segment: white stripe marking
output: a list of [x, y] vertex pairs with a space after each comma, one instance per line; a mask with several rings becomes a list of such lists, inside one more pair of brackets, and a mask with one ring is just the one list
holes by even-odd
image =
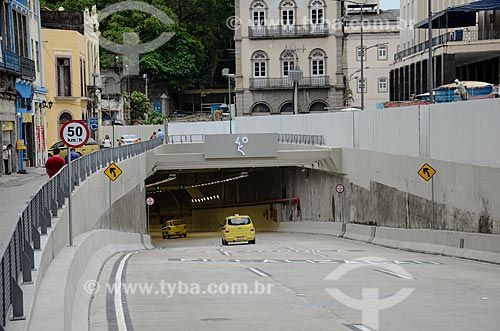
[[247, 269], [254, 273], [262, 277], [270, 277], [270, 275], [258, 269], [254, 268], [249, 268]]
[[117, 321], [118, 331], [127, 331], [127, 328], [125, 320], [122, 302], [122, 292], [121, 294], [122, 285], [121, 281], [124, 267], [127, 260], [134, 253], [128, 253], [122, 260], [119, 265], [117, 272], [115, 276], [115, 288], [114, 299], [115, 309]]
[[351, 325], [354, 327], [360, 330], [361, 331], [372, 331], [371, 329], [364, 327], [366, 326], [360, 325]]
[[414, 278], [412, 277], [407, 276], [390, 271], [381, 269], [377, 269], [377, 271], [391, 275], [401, 278], [410, 280], [414, 280]]

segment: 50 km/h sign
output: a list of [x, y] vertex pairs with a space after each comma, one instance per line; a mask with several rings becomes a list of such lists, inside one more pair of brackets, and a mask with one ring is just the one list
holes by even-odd
[[87, 126], [83, 122], [76, 120], [72, 120], [65, 123], [61, 128], [60, 133], [60, 137], [64, 144], [70, 147], [78, 148], [86, 144], [90, 136], [90, 132]]

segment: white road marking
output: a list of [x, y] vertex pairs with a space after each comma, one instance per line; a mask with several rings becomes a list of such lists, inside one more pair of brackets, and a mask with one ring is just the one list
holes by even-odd
[[312, 252], [310, 254], [322, 257], [328, 257], [328, 256], [323, 254]]
[[387, 270], [381, 269], [377, 269], [377, 271], [384, 273], [401, 278], [411, 280], [415, 280], [413, 279], [415, 278], [411, 277]]
[[264, 272], [256, 268], [248, 268], [248, 270], [256, 274], [261, 277], [271, 277], [271, 275]]
[[121, 281], [124, 267], [127, 260], [134, 253], [128, 253], [121, 261], [118, 268], [117, 272], [115, 276], [115, 285], [114, 290], [115, 288], [114, 299], [115, 309], [117, 321], [118, 331], [127, 331], [127, 328], [125, 320], [122, 302], [122, 292], [121, 294], [122, 285]]
[[353, 324], [352, 326], [360, 330], [361, 331], [372, 331], [372, 330], [362, 325], [355, 325]]

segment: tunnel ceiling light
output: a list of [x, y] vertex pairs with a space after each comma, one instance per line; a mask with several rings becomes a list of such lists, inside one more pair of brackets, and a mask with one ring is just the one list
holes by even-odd
[[176, 174], [175, 176], [174, 174], [175, 177], [170, 177], [164, 180], [149, 184], [146, 185], [146, 188], [152, 187], [158, 185], [172, 181], [176, 179]]
[[194, 188], [207, 186], [219, 184], [244, 178], [249, 177], [248, 172], [242, 172], [241, 174], [237, 176], [219, 180], [210, 182], [186, 186], [186, 188]]

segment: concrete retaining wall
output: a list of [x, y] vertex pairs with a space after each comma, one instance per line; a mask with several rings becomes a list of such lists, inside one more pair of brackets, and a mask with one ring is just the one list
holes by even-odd
[[[96, 280], [100, 270], [105, 261], [116, 252], [123, 251], [139, 250], [147, 248], [151, 248], [149, 235], [143, 238], [141, 234], [126, 233], [107, 230], [94, 230], [78, 236], [74, 241], [74, 246], [63, 248], [51, 263], [40, 283], [33, 309], [26, 323], [26, 330], [83, 330], [88, 328], [88, 308], [92, 294], [86, 290], [85, 284], [90, 280]], [[53, 316], [56, 311], [58, 316]]]
[[381, 246], [405, 250], [450, 256], [500, 264], [500, 235], [494, 235], [471, 233], [464, 232], [420, 229], [403, 229], [384, 227], [379, 227], [356, 224], [345, 224], [345, 234], [343, 231], [343, 224], [339, 222], [281, 222], [273, 231], [282, 232], [287, 232], [329, 235], [367, 242]]

